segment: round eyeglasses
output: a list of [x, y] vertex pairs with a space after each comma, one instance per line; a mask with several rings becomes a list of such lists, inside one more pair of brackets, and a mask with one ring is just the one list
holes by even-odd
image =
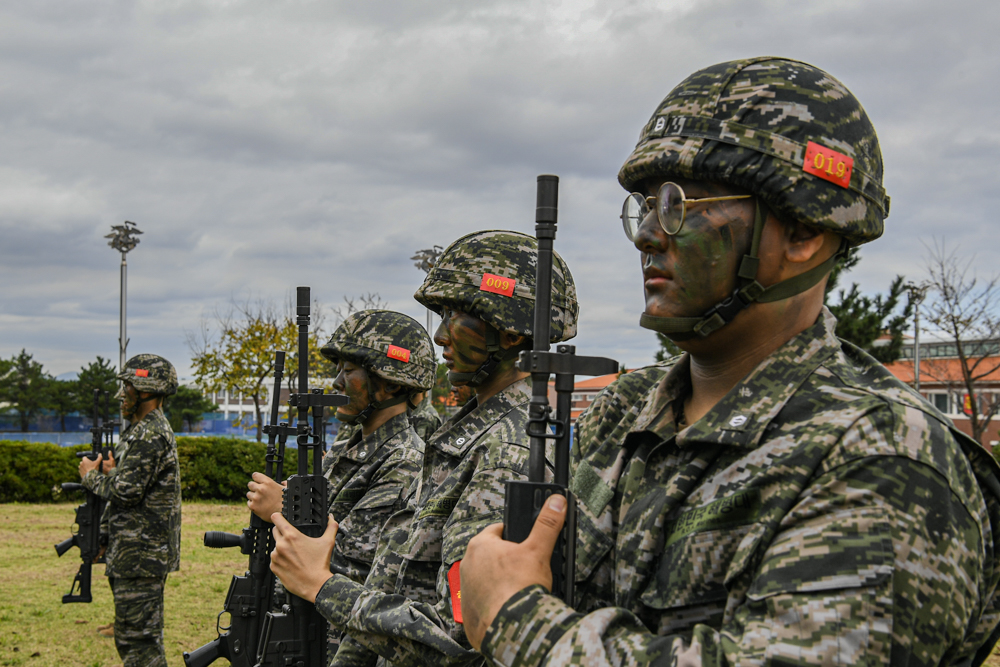
[[672, 182], [665, 182], [659, 189], [656, 196], [646, 196], [634, 192], [628, 195], [623, 205], [621, 217], [624, 231], [630, 241], [634, 241], [643, 220], [654, 205], [660, 226], [667, 235], [677, 235], [681, 230], [685, 219], [687, 202], [694, 203], [751, 198], [753, 195], [738, 195], [698, 198], [687, 198], [681, 186]]

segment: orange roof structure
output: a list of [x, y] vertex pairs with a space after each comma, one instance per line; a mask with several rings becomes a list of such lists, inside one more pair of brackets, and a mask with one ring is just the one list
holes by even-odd
[[[930, 384], [939, 383], [953, 383], [962, 381], [962, 373], [960, 360], [956, 358], [933, 358], [931, 359], [921, 359], [920, 368], [921, 382]], [[912, 383], [914, 379], [914, 363], [912, 359], [906, 359], [886, 364], [886, 368], [898, 379], [905, 383]], [[1000, 382], [1000, 367], [989, 373], [984, 377], [978, 378], [975, 382]], [[1000, 358], [992, 357], [984, 360], [980, 366], [983, 371], [1000, 364]]]

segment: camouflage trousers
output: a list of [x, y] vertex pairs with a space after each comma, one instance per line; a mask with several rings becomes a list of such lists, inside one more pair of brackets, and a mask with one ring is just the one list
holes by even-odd
[[146, 578], [109, 578], [114, 599], [115, 609], [114, 635], [117, 651], [123, 662], [123, 667], [167, 667], [163, 642], [163, 617], [164, 609], [163, 598], [165, 577]]

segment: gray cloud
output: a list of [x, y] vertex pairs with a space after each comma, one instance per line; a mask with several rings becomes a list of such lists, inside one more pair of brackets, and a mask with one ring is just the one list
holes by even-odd
[[134, 219], [146, 233], [129, 259], [129, 352], [159, 351], [187, 370], [185, 334], [233, 298], [255, 296], [283, 303], [297, 284], [310, 284], [319, 302], [337, 306], [343, 297], [376, 291], [393, 307], [423, 320], [423, 309], [410, 298], [422, 275], [407, 258], [415, 251], [482, 227], [533, 231], [534, 176], [544, 172], [563, 176], [558, 246], [577, 278], [582, 304], [579, 352], [615, 356], [631, 367], [649, 362], [656, 346], [652, 333], [637, 327], [642, 300], [637, 257], [620, 232], [618, 168], [656, 104], [685, 74], [717, 61], [767, 53], [800, 58], [831, 71], [863, 101], [880, 133], [893, 205], [885, 238], [864, 249], [862, 263], [849, 277], [871, 292], [883, 289], [897, 272], [920, 278], [923, 244], [936, 234], [961, 248], [984, 274], [998, 264], [991, 219], [999, 196], [995, 166], [1000, 133], [993, 121], [1000, 56], [994, 45], [1000, 10], [994, 3], [858, 0], [827, 4], [764, 0], [564, 2], [556, 6], [501, 0], [475, 3], [414, 2], [374, 3], [171, 2], [27, 3], [0, 8], [0, 281], [0, 354], [7, 356], [25, 346], [54, 374], [75, 369], [98, 354], [117, 359], [118, 258], [102, 238], [112, 224]]

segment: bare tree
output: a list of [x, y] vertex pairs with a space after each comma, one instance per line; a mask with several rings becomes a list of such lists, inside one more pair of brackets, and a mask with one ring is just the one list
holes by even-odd
[[1000, 409], [1000, 401], [995, 394], [984, 393], [980, 383], [1000, 367], [1000, 355], [995, 347], [1000, 334], [1000, 319], [996, 314], [1000, 299], [997, 275], [981, 282], [973, 273], [969, 275], [971, 262], [966, 258], [960, 258], [954, 250], [949, 251], [944, 240], [935, 240], [925, 259], [925, 266], [930, 278], [931, 291], [934, 296], [925, 301], [922, 309], [928, 321], [947, 336], [953, 342], [959, 367], [935, 361], [927, 362], [923, 372], [948, 387], [962, 388], [968, 397], [966, 408], [969, 412], [972, 435], [980, 444], [991, 420]]
[[[389, 304], [382, 300], [378, 292], [371, 292], [357, 297], [343, 297], [344, 304], [330, 308], [333, 316], [333, 330], [340, 326], [346, 319], [356, 312], [373, 309], [385, 309]], [[321, 377], [336, 377], [336, 365], [317, 352], [314, 361], [317, 375]]]
[[331, 309], [334, 316], [334, 329], [338, 326], [352, 314], [363, 310], [378, 309], [384, 309], [388, 306], [388, 302], [383, 301], [377, 292], [371, 292], [357, 297], [351, 298], [344, 296], [344, 305], [338, 306]]

